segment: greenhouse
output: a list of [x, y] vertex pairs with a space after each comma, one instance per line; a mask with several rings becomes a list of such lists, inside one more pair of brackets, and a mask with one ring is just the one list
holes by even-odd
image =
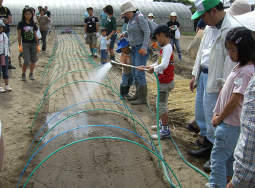
[[[22, 1], [18, 0], [11, 0], [9, 1], [5, 1], [3, 5], [9, 8], [12, 14], [12, 25], [17, 25], [21, 19], [22, 9], [27, 5], [35, 8], [37, 13], [37, 6], [48, 6], [48, 9], [52, 14], [51, 18], [55, 26], [68, 26], [72, 27], [77, 26], [83, 26], [83, 16], [86, 11], [86, 7], [93, 7], [95, 16], [99, 17], [102, 11], [103, 7], [109, 4], [113, 6], [114, 10], [114, 14], [118, 20], [121, 15], [120, 5], [126, 0], [110, 0], [106, 1], [102, 0], [93, 1], [89, 0], [54, 0], [56, 1], [49, 0], [45, 0], [41, 2], [33, 0]], [[167, 23], [169, 20], [169, 16], [171, 12], [175, 11], [178, 16], [178, 22], [180, 23], [182, 31], [193, 31], [194, 26], [194, 22], [190, 19], [192, 14], [188, 7], [183, 4], [179, 3], [160, 2], [138, 1], [133, 1], [136, 7], [146, 16], [150, 13], [154, 13], [154, 19], [156, 23]], [[119, 25], [123, 25], [123, 20], [116, 23]]]

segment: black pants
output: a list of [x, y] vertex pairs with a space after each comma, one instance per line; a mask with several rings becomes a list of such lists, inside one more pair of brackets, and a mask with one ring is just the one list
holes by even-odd
[[46, 51], [46, 42], [47, 30], [43, 31], [39, 31], [41, 32], [43, 45], [42, 46], [42, 51]]

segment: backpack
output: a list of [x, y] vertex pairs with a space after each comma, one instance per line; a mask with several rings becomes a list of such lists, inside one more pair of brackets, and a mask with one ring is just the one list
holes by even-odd
[[150, 36], [151, 38], [153, 34], [155, 29], [158, 25], [157, 24], [146, 17], [141, 13], [138, 14], [136, 20], [137, 18], [137, 23], [138, 21], [138, 17], [140, 14], [144, 16], [147, 20], [149, 26], [150, 32]]

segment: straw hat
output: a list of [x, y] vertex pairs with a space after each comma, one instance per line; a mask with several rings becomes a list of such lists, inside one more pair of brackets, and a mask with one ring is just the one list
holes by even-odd
[[244, 0], [237, 0], [235, 1], [231, 4], [230, 8], [226, 9], [226, 13], [227, 11], [231, 16], [235, 16], [243, 14], [251, 11], [251, 7], [249, 3], [248, 3]]
[[255, 16], [255, 11], [251, 11], [253, 12], [249, 12], [241, 15], [235, 16], [234, 17], [235, 19], [239, 21], [242, 25], [250, 30], [254, 31], [255, 33], [255, 24], [254, 20]]
[[136, 8], [131, 1], [128, 1], [124, 3], [121, 5], [121, 13], [122, 15], [128, 12], [135, 11], [137, 10], [137, 6]]
[[172, 12], [170, 15], [170, 16], [175, 17], [177, 17], [177, 13], [176, 12]]
[[153, 14], [154, 13], [148, 13], [150, 14], [146, 17], [154, 17]]

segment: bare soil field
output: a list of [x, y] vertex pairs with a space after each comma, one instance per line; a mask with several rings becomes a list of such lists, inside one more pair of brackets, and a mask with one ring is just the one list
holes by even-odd
[[[9, 70], [10, 82], [13, 91], [0, 94], [0, 116], [5, 147], [4, 165], [0, 177], [0, 187], [7, 188], [16, 187], [22, 172], [31, 156], [33, 157], [24, 172], [18, 187], [23, 187], [31, 174], [32, 175], [25, 187], [45, 188], [50, 187], [144, 187], [155, 188], [171, 187], [165, 177], [162, 166], [159, 169], [158, 157], [141, 146], [142, 145], [152, 149], [151, 143], [148, 134], [154, 134], [150, 126], [156, 124], [156, 119], [152, 113], [156, 114], [156, 78], [152, 75], [147, 74], [148, 88], [148, 98], [149, 108], [145, 105], [132, 106], [129, 101], [123, 102], [117, 94], [121, 79], [121, 67], [97, 68], [101, 57], [90, 59], [88, 45], [83, 46], [84, 42], [81, 35], [60, 34], [52, 32], [47, 38], [47, 52], [39, 54], [34, 73], [35, 80], [21, 81], [21, 69], [18, 65], [18, 48], [17, 39], [13, 38], [11, 42], [12, 63], [17, 69]], [[170, 95], [168, 104], [169, 112], [169, 123], [171, 127], [171, 134], [185, 159], [192, 164], [202, 170], [202, 165], [207, 161], [188, 156], [186, 152], [189, 148], [196, 149], [195, 145], [196, 135], [186, 130], [185, 126], [194, 113], [194, 107], [195, 93], [190, 93], [188, 84], [192, 67], [194, 62], [187, 53], [187, 48], [193, 38], [192, 36], [181, 36], [182, 61], [176, 60], [176, 85]], [[205, 177], [189, 167], [183, 162], [170, 139], [161, 140], [162, 150], [164, 159], [174, 172], [183, 188], [198, 188], [203, 187], [207, 181]], [[178, 183], [170, 172], [171, 181], [177, 186]], [[148, 64], [152, 64], [154, 60], [148, 60]], [[158, 151], [158, 141], [154, 141]], [[134, 94], [134, 86], [130, 89]], [[30, 144], [33, 143], [29, 152]], [[110, 68], [110, 72], [105, 70]], [[141, 138], [145, 138], [149, 143]]]

